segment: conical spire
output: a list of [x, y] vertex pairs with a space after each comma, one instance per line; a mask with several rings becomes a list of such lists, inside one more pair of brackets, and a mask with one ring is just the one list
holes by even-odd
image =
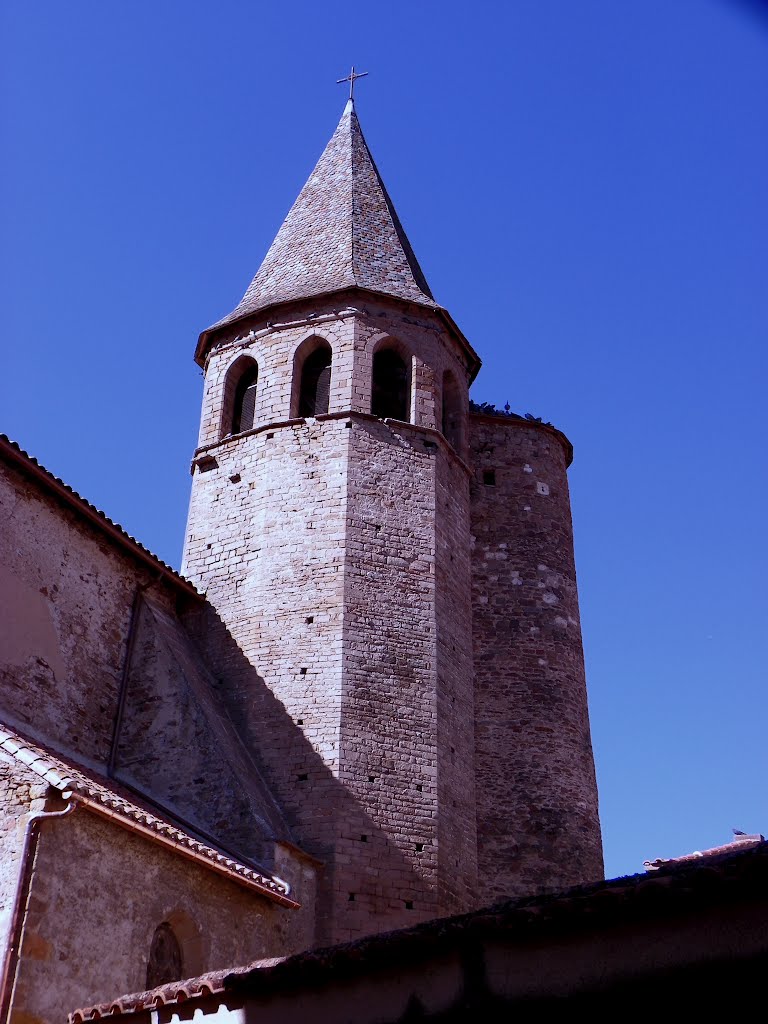
[[351, 99], [330, 141], [282, 225], [258, 271], [237, 308], [209, 331], [279, 303], [357, 287], [439, 309], [405, 234], [367, 146]]

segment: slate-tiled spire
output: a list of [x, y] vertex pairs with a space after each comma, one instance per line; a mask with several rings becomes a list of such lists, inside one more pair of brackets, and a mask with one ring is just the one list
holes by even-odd
[[332, 137], [280, 229], [256, 275], [236, 309], [213, 327], [220, 327], [279, 303], [319, 295], [353, 287], [357, 287], [438, 308], [405, 234], [367, 146], [351, 99]]

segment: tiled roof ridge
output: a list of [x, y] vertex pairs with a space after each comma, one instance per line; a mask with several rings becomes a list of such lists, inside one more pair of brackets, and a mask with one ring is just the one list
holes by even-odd
[[644, 861], [644, 865], [648, 871], [656, 871], [663, 867], [692, 863], [724, 856], [758, 846], [766, 840], [762, 834], [755, 834], [749, 835], [745, 834], [735, 838], [728, 843], [672, 858], [659, 858]]
[[68, 1015], [69, 1024], [80, 1024], [84, 1022], [127, 1013], [136, 1013], [184, 1002], [191, 998], [219, 994], [224, 992], [224, 980], [231, 973], [231, 969], [224, 969], [187, 980], [168, 983], [154, 989], [119, 997], [113, 1001], [78, 1009]]
[[188, 593], [200, 597], [199, 593], [192, 583], [171, 566], [162, 560], [118, 523], [113, 520], [43, 465], [6, 434], [0, 432], [0, 453], [4, 452], [12, 457], [15, 463], [26, 469], [80, 513], [84, 513], [91, 522], [141, 558], [159, 569], [168, 580], [180, 586]]
[[237, 880], [249, 883], [271, 895], [295, 906], [295, 901], [289, 898], [289, 885], [272, 876], [266, 875], [202, 842], [189, 833], [156, 814], [117, 793], [107, 780], [100, 781], [91, 777], [82, 769], [73, 769], [52, 752], [25, 738], [5, 725], [0, 724], [0, 749], [28, 768], [60, 792], [65, 799], [72, 797], [100, 805], [110, 817], [122, 818], [171, 841], [185, 848], [199, 860], [206, 861]]
[[[72, 1024], [79, 1024], [83, 1022], [122, 1013], [130, 1013], [182, 1003], [192, 998], [223, 993], [227, 990], [226, 981], [233, 973], [233, 969], [229, 967], [206, 973], [194, 978], [167, 983], [153, 989], [122, 996], [111, 1002], [77, 1010], [69, 1014], [68, 1021]], [[262, 969], [268, 970], [290, 958], [286, 957], [275, 957], [254, 961], [242, 970]]]
[[[481, 942], [485, 930], [514, 939], [540, 941], [540, 933], [548, 928], [596, 928], [613, 921], [624, 925], [634, 914], [642, 918], [661, 912], [660, 899], [669, 900], [672, 909], [702, 901], [721, 901], [733, 884], [749, 890], [751, 899], [757, 889], [768, 896], [768, 843], [762, 842], [705, 863], [670, 864], [651, 874], [644, 873], [579, 885], [562, 891], [519, 898], [450, 918], [440, 918], [393, 932], [380, 933], [328, 948], [311, 950], [275, 960], [257, 961], [242, 967], [172, 983], [151, 991], [122, 997], [112, 1002], [76, 1011], [69, 1016], [69, 1024], [78, 1024], [112, 1014], [127, 1014], [184, 1001], [197, 995], [250, 991], [263, 993], [300, 980], [311, 986], [329, 972], [346, 969], [351, 972], [366, 970], [367, 956], [380, 954], [379, 965], [396, 963], [405, 958], [410, 962], [420, 949], [428, 954], [462, 933]], [[211, 986], [208, 991], [197, 991], [197, 986]]]

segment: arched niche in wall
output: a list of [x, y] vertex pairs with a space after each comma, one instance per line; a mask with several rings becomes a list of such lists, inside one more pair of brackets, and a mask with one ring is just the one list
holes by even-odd
[[294, 354], [294, 365], [291, 416], [312, 417], [329, 412], [333, 352], [330, 344], [323, 338], [315, 336], [305, 339]]
[[372, 368], [371, 411], [373, 415], [382, 418], [389, 418], [410, 422], [411, 385], [410, 361], [396, 344], [386, 343], [374, 352]]
[[442, 422], [441, 426], [443, 435], [457, 452], [461, 451], [463, 443], [463, 421], [461, 395], [455, 374], [451, 370], [446, 370], [443, 375], [442, 388]]
[[243, 432], [253, 428], [256, 417], [259, 370], [256, 360], [249, 356], [241, 356], [232, 365], [226, 374], [223, 398], [220, 433], [222, 437]]
[[146, 989], [152, 989], [170, 982], [181, 980], [185, 975], [185, 965], [181, 944], [174, 931], [172, 926], [167, 920], [158, 925], [154, 932], [151, 943], [147, 962], [146, 979]]
[[184, 909], [176, 909], [165, 917], [161, 924], [156, 927], [152, 935], [147, 956], [146, 977], [146, 985], [148, 989], [170, 982], [201, 974], [205, 968], [207, 956], [201, 931], [194, 919]]

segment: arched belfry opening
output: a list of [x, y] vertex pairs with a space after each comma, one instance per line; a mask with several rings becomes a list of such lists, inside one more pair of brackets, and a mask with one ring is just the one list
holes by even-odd
[[399, 352], [393, 348], [387, 347], [376, 351], [373, 358], [371, 411], [373, 415], [382, 418], [389, 418], [405, 421], [410, 421], [410, 378], [409, 365]]
[[322, 338], [314, 337], [306, 340], [297, 350], [294, 360], [294, 380], [292, 410], [292, 415], [303, 417], [313, 417], [324, 414], [329, 411], [333, 353], [330, 344]]
[[170, 982], [181, 980], [184, 976], [184, 963], [181, 946], [170, 923], [166, 921], [160, 924], [155, 930], [151, 944], [147, 963], [146, 982], [147, 989], [151, 989]]
[[232, 365], [226, 377], [222, 415], [222, 436], [241, 433], [254, 427], [256, 416], [259, 370], [257, 362], [249, 356], [243, 356]]
[[461, 397], [457, 380], [452, 371], [446, 370], [443, 375], [442, 396], [442, 433], [446, 439], [456, 451], [460, 451], [463, 443], [462, 416], [462, 408]]

